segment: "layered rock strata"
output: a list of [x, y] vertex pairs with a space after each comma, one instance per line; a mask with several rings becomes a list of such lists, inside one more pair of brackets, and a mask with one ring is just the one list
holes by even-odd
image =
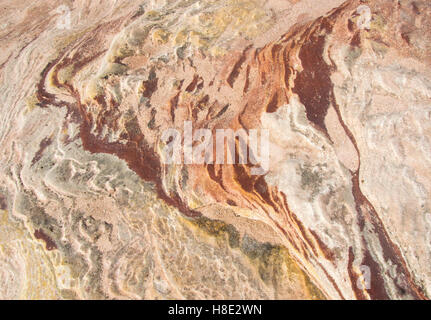
[[[427, 1], [351, 1], [210, 0], [157, 0], [140, 2], [102, 2], [9, 1], [2, 8], [0, 72], [1, 99], [0, 234], [0, 298], [181, 299], [429, 299], [431, 287], [430, 141], [431, 131], [431, 4]], [[260, 149], [248, 144], [250, 154], [244, 164], [186, 163], [187, 148], [178, 163], [166, 164], [164, 132], [174, 129], [184, 137], [185, 122], [191, 122], [193, 133], [206, 128], [215, 136], [218, 129], [267, 131], [269, 135], [268, 171], [254, 175]], [[240, 159], [238, 139], [233, 159]]]

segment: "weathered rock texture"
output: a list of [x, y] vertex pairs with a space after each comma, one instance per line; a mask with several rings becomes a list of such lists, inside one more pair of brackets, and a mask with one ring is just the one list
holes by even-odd
[[[423, 0], [328, 1], [300, 0], [204, 0], [80, 1], [4, 1], [0, 9], [0, 87], [1, 91], [0, 134], [0, 298], [181, 299], [428, 299], [431, 295], [431, 159], [431, 2]], [[162, 159], [162, 133], [171, 127], [181, 131], [185, 120], [192, 121], [194, 129], [267, 129], [270, 133], [270, 165], [267, 174], [253, 177], [250, 165], [164, 165]]]

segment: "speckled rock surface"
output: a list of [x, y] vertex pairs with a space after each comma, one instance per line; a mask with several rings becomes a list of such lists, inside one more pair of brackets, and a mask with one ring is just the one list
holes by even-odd
[[[431, 297], [431, 21], [430, 1], [254, 0], [29, 1], [3, 1], [0, 10], [0, 146], [0, 299], [427, 299]], [[266, 172], [255, 175], [251, 163], [187, 163], [187, 148], [178, 163], [170, 164], [165, 161], [163, 133], [171, 129], [185, 135], [185, 122], [215, 134], [220, 129], [268, 132], [269, 160]], [[261, 150], [249, 143], [250, 155]]]

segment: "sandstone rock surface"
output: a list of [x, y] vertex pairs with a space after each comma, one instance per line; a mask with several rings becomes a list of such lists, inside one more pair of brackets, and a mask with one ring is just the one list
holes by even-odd
[[[0, 299], [429, 299], [431, 295], [431, 96], [431, 2], [424, 0], [347, 0], [265, 0], [19, 1], [5, 1], [0, 8], [0, 109]], [[253, 175], [254, 164], [184, 163], [165, 164], [163, 133], [173, 128], [184, 136], [184, 122], [192, 122], [193, 130], [266, 130], [269, 135], [269, 165], [265, 174]], [[260, 151], [249, 144], [250, 155]], [[233, 158], [239, 158], [237, 147]]]

